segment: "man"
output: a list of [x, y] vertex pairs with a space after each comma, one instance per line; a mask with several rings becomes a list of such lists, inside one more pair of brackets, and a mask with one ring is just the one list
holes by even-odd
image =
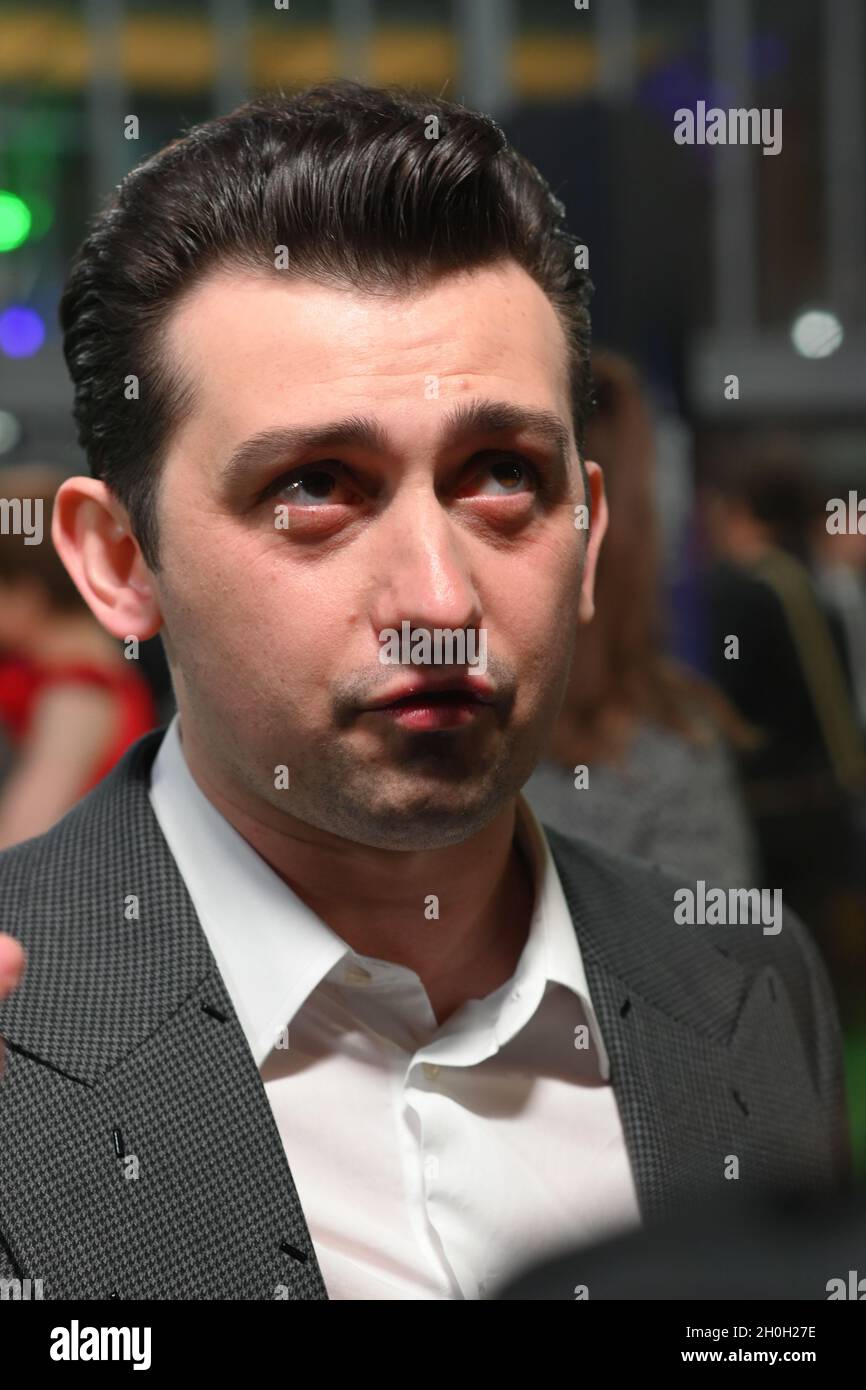
[[[807, 564], [809, 535], [819, 511], [826, 522], [825, 506], [810, 480], [808, 462], [785, 437], [760, 436], [740, 442], [737, 460], [726, 459], [709, 485], [706, 511], [716, 559], [705, 576], [713, 677], [759, 733], [758, 746], [741, 754], [740, 771], [765, 871], [818, 939], [835, 976], [851, 988], [851, 998], [839, 1000], [843, 1014], [861, 1015], [862, 974], [857, 970], [857, 951], [866, 918], [863, 871], [864, 844], [855, 809], [866, 791], [866, 741], [858, 726], [856, 706], [844, 657], [844, 640]], [[738, 659], [730, 660], [729, 633], [738, 635]]]
[[[341, 83], [254, 104], [188, 134], [133, 172], [96, 222], [73, 267], [60, 309], [80, 431], [93, 476], [69, 480], [59, 496], [53, 540], [103, 626], [130, 644], [161, 632], [171, 665], [179, 718], [140, 741], [102, 785], [49, 833], [0, 857], [0, 927], [24, 945], [28, 968], [0, 1012], [8, 1059], [0, 1093], [0, 1271], [43, 1278], [45, 1297], [479, 1299], [516, 1265], [562, 1241], [634, 1226], [691, 1194], [736, 1189], [724, 1172], [736, 1155], [743, 1190], [784, 1181], [822, 1189], [845, 1184], [848, 1168], [838, 1026], [826, 974], [808, 935], [791, 919], [781, 933], [676, 925], [672, 885], [648, 867], [541, 831], [520, 796], [565, 690], [573, 625], [592, 618], [593, 573], [607, 518], [600, 469], [580, 456], [589, 389], [588, 279], [548, 188], [488, 119], [441, 100]], [[461, 658], [436, 662], [433, 641], [447, 632], [467, 638]]]

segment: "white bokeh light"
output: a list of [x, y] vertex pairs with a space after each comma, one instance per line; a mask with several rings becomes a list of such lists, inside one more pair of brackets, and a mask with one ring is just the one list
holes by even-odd
[[809, 310], [798, 315], [791, 329], [791, 339], [798, 353], [805, 357], [816, 359], [828, 356], [837, 350], [843, 341], [844, 333], [839, 319], [832, 312], [820, 310]]
[[12, 413], [5, 410], [0, 410], [0, 454], [6, 453], [16, 445], [21, 436], [21, 429], [20, 422]]

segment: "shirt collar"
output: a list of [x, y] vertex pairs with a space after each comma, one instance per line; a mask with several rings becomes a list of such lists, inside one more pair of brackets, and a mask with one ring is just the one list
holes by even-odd
[[516, 978], [522, 973], [525, 959], [528, 975], [534, 968], [536, 954], [538, 972], [546, 982], [557, 983], [572, 991], [581, 1001], [591, 1036], [598, 1055], [600, 1072], [604, 1079], [610, 1078], [610, 1064], [591, 998], [577, 933], [546, 835], [528, 800], [521, 793], [517, 800], [516, 834], [518, 842], [530, 861], [536, 890], [535, 906], [528, 940], [519, 964]]
[[[181, 744], [179, 714], [174, 714], [153, 762], [149, 795], [152, 808], [176, 862], [224, 980], [256, 1063], [260, 1068], [281, 1033], [322, 980], [347, 956], [356, 956], [351, 947], [299, 898], [205, 796], [189, 770]], [[523, 795], [517, 801], [516, 837], [531, 866], [535, 888], [535, 903], [528, 937], [512, 982], [523, 1002], [516, 1007], [508, 985], [502, 988], [503, 1007], [511, 1009], [509, 1027], [503, 1016], [497, 1029], [500, 1044], [526, 1021], [527, 1000], [531, 1011], [537, 1006], [548, 981], [566, 986], [581, 998], [605, 1077], [609, 1070], [601, 1034], [592, 1006], [577, 936], [545, 834]]]
[[260, 1066], [275, 1044], [278, 1035], [333, 966], [350, 951], [348, 945], [297, 896], [206, 797], [191, 774], [182, 749], [178, 714], [172, 718], [151, 769], [150, 802], [180, 871], [227, 988], [256, 1063]]

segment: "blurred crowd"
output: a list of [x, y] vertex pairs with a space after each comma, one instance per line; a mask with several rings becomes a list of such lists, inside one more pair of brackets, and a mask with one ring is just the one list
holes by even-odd
[[525, 788], [540, 818], [557, 828], [648, 860], [691, 880], [721, 886], [781, 889], [785, 901], [811, 928], [830, 967], [845, 1022], [862, 1028], [866, 1022], [866, 527], [836, 532], [828, 505], [834, 497], [845, 500], [865, 478], [818, 471], [797, 441], [766, 430], [717, 445], [688, 502], [689, 524], [680, 541], [697, 622], [688, 648], [674, 641], [671, 583], [662, 561], [664, 447], [647, 390], [632, 365], [614, 353], [599, 353], [593, 362], [598, 407], [589, 428], [586, 453], [603, 467], [611, 520], [598, 567], [595, 619], [577, 634], [570, 687], [546, 757]]

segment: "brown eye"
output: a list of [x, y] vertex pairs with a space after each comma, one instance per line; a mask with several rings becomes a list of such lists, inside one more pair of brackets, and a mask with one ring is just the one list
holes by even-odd
[[[496, 459], [480, 471], [477, 476], [480, 489], [486, 496], [501, 496], [528, 491], [532, 492], [538, 490], [538, 476], [531, 464], [520, 458], [513, 458]], [[491, 489], [484, 486], [491, 481], [497, 485]]]
[[510, 491], [518, 486], [524, 478], [525, 471], [519, 462], [509, 462], [495, 465], [492, 471], [498, 481]]
[[351, 491], [346, 480], [342, 476], [342, 465], [335, 463], [327, 466], [318, 465], [305, 467], [292, 475], [278, 481], [269, 491], [271, 495], [293, 506], [304, 508], [315, 508], [317, 503], [336, 503], [346, 501]]

